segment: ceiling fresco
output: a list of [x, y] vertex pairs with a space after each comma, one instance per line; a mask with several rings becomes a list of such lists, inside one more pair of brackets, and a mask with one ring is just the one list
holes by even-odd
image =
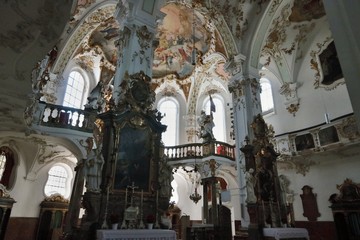
[[[209, 49], [209, 47], [211, 36], [209, 32], [205, 27], [201, 15], [195, 13], [184, 5], [174, 4], [167, 4], [162, 10], [166, 15], [158, 29], [159, 44], [154, 53], [153, 72], [153, 77], [158, 78], [163, 77], [169, 74], [175, 74], [178, 78], [183, 79], [191, 75], [194, 69], [194, 65], [192, 65], [192, 52], [194, 45], [200, 55], [204, 55]], [[195, 32], [193, 29], [193, 22], [194, 24]], [[193, 18], [195, 15], [195, 22]]]
[[289, 19], [291, 22], [295, 22], [310, 21], [314, 19], [318, 19], [324, 16], [325, 16], [325, 10], [323, 5], [322, 0], [305, 0], [300, 1], [294, 1], [294, 4], [292, 8], [292, 12], [290, 16], [289, 15]]
[[92, 33], [89, 39], [89, 43], [88, 43], [90, 47], [96, 47], [94, 46], [100, 47], [103, 52], [105, 57], [111, 64], [116, 65], [117, 59], [117, 47], [116, 47], [119, 36], [120, 31], [118, 22], [112, 17], [99, 25]]

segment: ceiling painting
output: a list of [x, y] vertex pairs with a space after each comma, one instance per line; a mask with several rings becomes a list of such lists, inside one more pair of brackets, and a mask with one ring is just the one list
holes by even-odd
[[[167, 4], [162, 10], [166, 15], [161, 25], [159, 26], [158, 31], [159, 44], [154, 53], [153, 72], [153, 77], [158, 78], [163, 77], [169, 74], [175, 74], [178, 78], [183, 79], [191, 75], [194, 70], [194, 65], [192, 65], [192, 52], [194, 45], [201, 57], [203, 55], [209, 50], [209, 45], [211, 37], [210, 33], [204, 26], [203, 22], [204, 20], [201, 15], [197, 14], [187, 7], [183, 5], [173, 4]], [[194, 22], [195, 32], [193, 29], [193, 21]], [[195, 21], [192, 20], [195, 15]]]
[[295, 22], [310, 21], [314, 19], [318, 19], [324, 16], [325, 16], [325, 10], [323, 5], [322, 0], [304, 0], [300, 1], [294, 1], [294, 4], [292, 8], [292, 12], [290, 16], [289, 15], [289, 19], [291, 22]]
[[117, 48], [116, 46], [118, 38], [120, 33], [119, 26], [118, 22], [112, 17], [111, 17], [99, 25], [92, 33], [89, 39], [89, 46], [93, 47], [97, 46], [100, 47], [105, 57], [108, 61], [114, 65], [116, 65], [117, 59]]

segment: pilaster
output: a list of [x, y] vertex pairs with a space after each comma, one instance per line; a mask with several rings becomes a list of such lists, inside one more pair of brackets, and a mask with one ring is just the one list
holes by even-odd
[[[237, 159], [236, 159], [238, 175], [238, 180], [240, 187], [239, 193], [240, 197], [241, 209], [245, 209], [246, 204], [245, 202], [246, 198], [245, 177], [244, 173], [246, 169], [246, 165], [244, 153], [240, 151], [240, 147], [245, 145], [244, 143], [245, 139], [253, 140], [254, 136], [253, 131], [250, 126], [257, 114], [261, 113], [260, 92], [261, 91], [260, 87], [259, 78], [245, 73], [244, 68], [245, 57], [239, 54], [230, 59], [225, 65], [225, 69], [231, 76], [228, 87], [230, 92], [232, 93], [234, 118], [234, 130], [236, 138], [236, 153]], [[244, 226], [248, 225], [250, 221], [246, 211], [241, 212], [241, 219]]]
[[132, 75], [141, 71], [145, 73], [148, 76], [152, 76], [152, 72], [153, 52], [156, 46], [156, 41], [155, 37], [157, 24], [163, 18], [164, 14], [160, 10], [160, 5], [162, 1], [158, 0], [154, 1], [136, 0], [130, 0], [126, 1], [119, 1], [116, 11], [115, 16], [121, 27], [120, 34], [120, 38], [118, 42], [119, 55], [117, 65], [114, 81], [114, 95], [115, 103], [118, 103], [119, 95], [123, 92], [120, 86], [125, 76]]

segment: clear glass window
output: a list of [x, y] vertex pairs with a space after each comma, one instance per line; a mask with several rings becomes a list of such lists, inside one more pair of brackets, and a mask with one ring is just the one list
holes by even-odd
[[49, 170], [48, 175], [48, 180], [45, 186], [45, 190], [44, 190], [46, 195], [49, 196], [53, 194], [58, 193], [62, 195], [63, 196], [65, 196], [66, 192], [66, 184], [68, 176], [67, 172], [65, 168], [61, 166], [54, 166]]
[[83, 99], [84, 83], [84, 79], [82, 75], [78, 72], [76, 71], [72, 71], [69, 75], [65, 94], [63, 104], [65, 106], [81, 109], [83, 108]]
[[262, 78], [260, 79], [261, 91], [260, 96], [261, 102], [262, 112], [266, 114], [267, 113], [272, 112], [274, 109], [274, 104], [272, 90], [271, 85], [269, 80], [264, 78]]
[[159, 110], [164, 116], [161, 121], [162, 124], [167, 125], [167, 129], [162, 135], [162, 140], [165, 146], [174, 146], [177, 144], [178, 128], [178, 120], [179, 114], [177, 101], [176, 103], [174, 99], [167, 99], [165, 100], [160, 102], [158, 108]]
[[0, 179], [2, 179], [5, 168], [6, 160], [7, 159], [6, 156], [5, 152], [3, 150], [0, 154]]

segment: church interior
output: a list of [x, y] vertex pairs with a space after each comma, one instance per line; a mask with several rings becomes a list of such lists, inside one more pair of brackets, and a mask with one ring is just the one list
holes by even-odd
[[[360, 21], [358, 1], [310, 0], [70, 0], [64, 1], [42, 0], [0, 1], [0, 78], [2, 87], [0, 93], [0, 240], [129, 239], [110, 237], [122, 232], [133, 236], [142, 231], [156, 239], [189, 239], [259, 240], [272, 239], [351, 240], [360, 239], [360, 134], [360, 82], [360, 34], [356, 27]], [[168, 234], [173, 237], [155, 238], [156, 234]]]

